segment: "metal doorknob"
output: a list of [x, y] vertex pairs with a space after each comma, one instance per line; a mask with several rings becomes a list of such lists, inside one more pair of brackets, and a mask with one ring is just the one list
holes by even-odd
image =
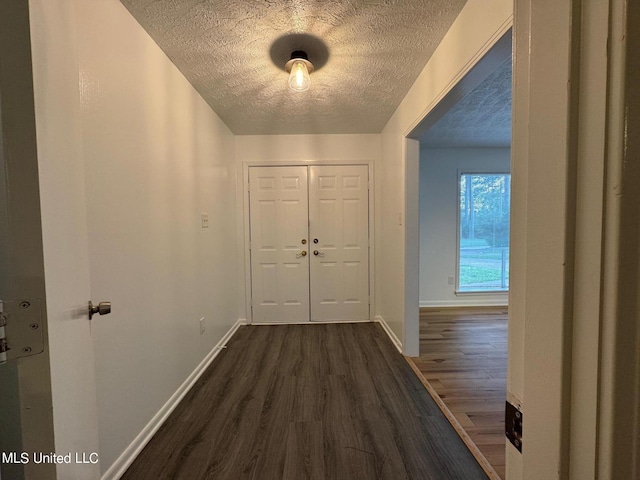
[[307, 255], [307, 252], [306, 251], [302, 251], [301, 254], [303, 257]]
[[88, 303], [88, 309], [89, 319], [91, 320], [94, 314], [105, 315], [111, 313], [111, 302], [101, 302], [97, 305], [94, 305], [90, 300]]
[[324, 256], [324, 253], [317, 251], [319, 250], [314, 250], [313, 254], [316, 256]]

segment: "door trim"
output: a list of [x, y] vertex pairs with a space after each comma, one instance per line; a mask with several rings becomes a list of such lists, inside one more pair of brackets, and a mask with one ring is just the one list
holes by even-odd
[[[249, 185], [249, 167], [288, 166], [310, 166], [314, 165], [335, 166], [365, 165], [368, 167], [369, 185], [369, 300], [369, 321], [373, 321], [375, 314], [374, 310], [375, 302], [374, 296], [375, 292], [375, 266], [374, 262], [375, 254], [375, 244], [374, 239], [375, 223], [374, 159], [365, 159], [363, 160], [330, 160], [268, 161], [257, 160], [253, 161], [244, 161], [242, 167], [243, 218], [243, 248], [245, 299], [245, 308], [247, 323], [253, 325], [253, 318], [251, 304], [251, 265], [250, 248]], [[316, 321], [317, 322], [304, 322], [314, 324], [325, 323]]]

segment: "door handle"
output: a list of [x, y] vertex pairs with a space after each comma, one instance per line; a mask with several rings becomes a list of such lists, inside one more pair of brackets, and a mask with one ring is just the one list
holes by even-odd
[[308, 254], [307, 253], [306, 251], [302, 251], [298, 254], [296, 254], [296, 258], [304, 257]]
[[321, 252], [317, 251], [319, 250], [314, 250], [313, 254], [316, 256], [321, 256], [322, 258], [325, 254]]
[[90, 300], [88, 303], [88, 313], [90, 321], [94, 314], [105, 315], [111, 313], [111, 302], [101, 302], [97, 305], [94, 305]]

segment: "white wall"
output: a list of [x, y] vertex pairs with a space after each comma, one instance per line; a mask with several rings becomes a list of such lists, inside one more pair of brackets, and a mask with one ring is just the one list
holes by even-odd
[[249, 162], [306, 162], [304, 163], [335, 161], [343, 162], [374, 161], [380, 160], [380, 134], [330, 134], [328, 135], [241, 135], [235, 137], [235, 148], [237, 171], [238, 235], [239, 240], [237, 252], [238, 264], [238, 273], [240, 280], [239, 288], [242, 292], [242, 306], [244, 318], [246, 318], [245, 296], [247, 290], [245, 270], [246, 256], [244, 238], [245, 222], [243, 205], [245, 201], [244, 186], [247, 180], [243, 178], [243, 166]]
[[507, 293], [455, 295], [455, 285], [448, 285], [448, 276], [457, 276], [456, 255], [458, 228], [457, 220], [458, 212], [458, 173], [491, 172], [507, 173], [510, 169], [510, 148], [444, 148], [440, 149], [421, 149], [420, 154], [420, 306], [485, 305], [507, 305]]
[[380, 134], [329, 134], [327, 135], [239, 135], [235, 137], [236, 153], [236, 160], [240, 165], [244, 162], [301, 161], [345, 161], [372, 160], [380, 158]]
[[[237, 265], [232, 254], [236, 248], [234, 136], [121, 4], [116, 0], [79, 0], [63, 2], [32, 0], [36, 103], [41, 176], [47, 293], [51, 323], [51, 352], [57, 451], [70, 451], [100, 448], [100, 471], [104, 474], [236, 321], [239, 316], [236, 285]], [[113, 301], [113, 313], [90, 322], [77, 312], [88, 299]], [[59, 468], [60, 478], [96, 478], [98, 471], [84, 472], [71, 465]], [[200, 228], [200, 212], [209, 213], [209, 229]], [[206, 317], [206, 334], [199, 335], [199, 318]]]
[[[417, 170], [418, 155], [407, 156], [407, 144], [406, 137], [460, 79], [509, 28], [512, 20], [513, 2], [509, 0], [469, 0], [452, 26], [382, 132], [382, 157], [376, 168], [376, 182], [379, 219], [376, 236], [376, 278], [380, 279], [376, 286], [378, 292], [376, 310], [403, 342], [405, 354], [418, 355], [418, 321], [417, 314], [418, 298], [412, 299], [405, 306], [405, 290], [408, 283], [417, 282], [418, 278], [406, 278], [406, 265], [418, 262], [418, 236], [405, 237], [405, 228], [417, 229], [418, 218], [407, 218], [405, 227], [406, 192], [418, 189], [407, 185], [407, 181], [417, 183], [418, 179], [410, 173]], [[405, 258], [405, 250], [412, 253]], [[407, 306], [414, 309], [407, 313]], [[418, 200], [410, 198], [411, 202]]]

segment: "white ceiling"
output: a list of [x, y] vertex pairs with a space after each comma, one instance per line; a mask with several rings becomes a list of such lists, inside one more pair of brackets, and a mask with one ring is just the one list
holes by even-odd
[[459, 101], [420, 138], [420, 148], [481, 147], [510, 147], [511, 143], [512, 64], [510, 58], [502, 63], [499, 67], [473, 90]]
[[[120, 0], [235, 134], [368, 133], [380, 133], [467, 0], [129, 0]], [[288, 89], [284, 64], [291, 51], [301, 47], [307, 50], [310, 60], [321, 66], [311, 76], [312, 86], [308, 92], [294, 93]]]

